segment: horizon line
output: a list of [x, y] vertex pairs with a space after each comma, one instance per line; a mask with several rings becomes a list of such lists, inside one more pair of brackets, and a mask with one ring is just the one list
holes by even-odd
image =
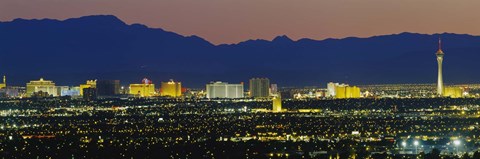
[[45, 18], [18, 18], [12, 19], [8, 21], [0, 21], [0, 23], [9, 23], [14, 22], [19, 20], [34, 21], [44, 21], [49, 20], [62, 22], [70, 20], [86, 18], [91, 17], [113, 17], [122, 22], [128, 26], [137, 25], [141, 25], [146, 27], [149, 29], [158, 29], [162, 30], [166, 32], [174, 33], [181, 36], [186, 37], [196, 37], [206, 41], [210, 44], [215, 46], [230, 45], [238, 45], [245, 42], [252, 41], [264, 41], [273, 42], [277, 38], [281, 37], [285, 37], [289, 39], [293, 42], [297, 42], [303, 40], [323, 41], [328, 40], [341, 40], [354, 38], [363, 39], [378, 37], [387, 36], [406, 34], [414, 34], [434, 36], [435, 35], [451, 34], [462, 35], [476, 36], [480, 36], [480, 35], [471, 34], [467, 33], [461, 33], [445, 32], [441, 33], [439, 32], [428, 34], [430, 33], [423, 33], [406, 31], [394, 33], [385, 34], [381, 34], [366, 36], [352, 36], [336, 37], [332, 37], [321, 39], [317, 39], [305, 37], [294, 39], [290, 38], [287, 34], [280, 35], [276, 35], [270, 40], [259, 38], [252, 38], [237, 42], [231, 43], [221, 43], [217, 44], [201, 36], [195, 35], [197, 34], [187, 35], [181, 34], [174, 31], [166, 30], [160, 27], [153, 27], [140, 23], [127, 23], [123, 20], [117, 16], [112, 14], [95, 14], [93, 15], [85, 15], [77, 17], [72, 17], [63, 19]]

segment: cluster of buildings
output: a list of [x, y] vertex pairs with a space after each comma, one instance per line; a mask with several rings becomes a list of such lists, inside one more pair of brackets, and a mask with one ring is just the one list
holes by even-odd
[[444, 53], [442, 50], [441, 43], [441, 39], [439, 39], [438, 44], [438, 49], [436, 53], [438, 68], [437, 87], [437, 95], [441, 97], [446, 97], [457, 98], [462, 97], [466, 94], [462, 93], [465, 91], [460, 87], [444, 87], [443, 78], [443, 68], [442, 66], [444, 57]]
[[139, 97], [143, 98], [156, 97], [168, 97], [172, 98], [187, 97], [214, 99], [235, 99], [250, 98], [262, 100], [273, 100], [273, 109], [278, 112], [282, 111], [281, 97], [276, 84], [270, 84], [269, 78], [253, 78], [249, 80], [249, 91], [245, 91], [244, 83], [230, 83], [219, 81], [211, 82], [206, 85], [205, 90], [197, 91], [188, 90], [189, 96], [186, 95], [187, 89], [182, 87], [182, 83], [177, 81], [172, 80], [165, 82], [161, 82], [159, 90], [156, 88], [154, 83], [150, 79], [145, 78], [139, 83], [129, 84], [128, 88], [121, 86], [120, 80], [88, 80], [84, 83], [77, 86], [58, 86], [52, 81], [41, 78], [38, 80], [33, 80], [27, 83], [25, 87], [6, 87], [6, 79], [4, 76], [4, 82], [0, 86], [0, 93], [4, 97], [37, 98], [54, 97], [69, 96], [75, 98], [82, 98], [89, 101], [101, 98], [122, 98]]
[[176, 82], [172, 80], [168, 82], [161, 82], [161, 87], [158, 91], [155, 86], [151, 80], [144, 78], [141, 83], [130, 84], [128, 88], [124, 88], [120, 83], [120, 80], [87, 80], [86, 83], [71, 87], [67, 86], [56, 86], [54, 82], [49, 80], [44, 80], [42, 77], [38, 80], [33, 80], [26, 84], [24, 97], [52, 97], [63, 96], [82, 97], [88, 100], [92, 100], [98, 98], [106, 98], [129, 97], [150, 97], [159, 96], [178, 97], [182, 96], [182, 87], [180, 82]]
[[278, 88], [276, 84], [270, 84], [270, 80], [267, 78], [253, 78], [249, 80], [249, 91], [247, 92], [244, 91], [244, 84], [242, 83], [236, 84], [232, 84], [225, 82], [218, 81], [210, 83], [206, 85], [206, 98], [213, 99], [219, 98], [222, 99], [228, 98], [233, 99], [243, 98], [248, 97], [256, 99], [272, 99], [272, 112], [279, 112], [283, 111], [282, 106], [281, 94], [278, 92]]
[[360, 98], [361, 96], [360, 88], [356, 86], [350, 86], [347, 84], [343, 84], [330, 82], [330, 83], [327, 84], [327, 96], [339, 99], [350, 98]]
[[[3, 83], [0, 83], [0, 95], [11, 97], [52, 97], [63, 96], [82, 97], [89, 100], [97, 98], [132, 97], [157, 97], [159, 96], [176, 98], [184, 96], [187, 89], [183, 88], [181, 82], [177, 82], [172, 80], [165, 82], [161, 82], [160, 88], [156, 89], [155, 84], [150, 80], [145, 78], [139, 83], [130, 84], [127, 88], [121, 86], [119, 80], [87, 80], [85, 83], [78, 86], [58, 86], [52, 81], [41, 78], [38, 80], [33, 80], [27, 83], [25, 88], [17, 87], [7, 87], [5, 75], [3, 78]], [[270, 99], [274, 97], [280, 99], [280, 93], [276, 84], [271, 84], [269, 78], [253, 78], [249, 80], [248, 91], [244, 91], [245, 87], [243, 83], [232, 83], [217, 81], [206, 84], [205, 90], [194, 92], [192, 96], [197, 98], [220, 99], [237, 99], [241, 98]], [[370, 97], [375, 95], [368, 91], [362, 92], [359, 87], [341, 83], [337, 83], [329, 82], [326, 89], [305, 94], [295, 93], [294, 97], [302, 98], [306, 97], [343, 99], [348, 98], [353, 98]], [[437, 86], [435, 93], [435, 97], [444, 97], [457, 98], [466, 96], [466, 91], [464, 88], [455, 86], [445, 87], [443, 81], [442, 63], [445, 55], [441, 48], [441, 42], [439, 38], [439, 47], [436, 56], [438, 64], [438, 73]], [[292, 97], [290, 95], [283, 97]], [[421, 92], [418, 94], [426, 94]]]
[[[129, 84], [128, 88], [124, 88], [121, 84], [119, 80], [88, 80], [84, 83], [77, 86], [58, 86], [52, 81], [41, 78], [38, 80], [33, 80], [27, 83], [23, 89], [20, 87], [6, 87], [6, 79], [4, 76], [4, 82], [0, 86], [0, 90], [16, 90], [16, 93], [12, 93], [7, 91], [1, 92], [5, 97], [34, 97], [38, 98], [47, 97], [53, 97], [68, 96], [80, 98], [82, 97], [87, 100], [93, 100], [99, 98], [145, 97], [169, 97], [173, 98], [184, 97], [187, 90], [182, 87], [182, 83], [172, 80], [165, 82], [161, 82], [159, 90], [156, 88], [154, 83], [150, 79], [145, 78], [139, 83]], [[275, 96], [277, 100], [281, 99], [276, 84], [270, 84], [270, 80], [267, 78], [253, 78], [249, 80], [249, 92], [245, 91], [244, 83], [237, 83], [233, 84], [227, 82], [217, 81], [206, 84], [205, 90], [198, 91], [195, 97], [213, 99], [237, 99], [244, 98], [267, 99], [271, 99]]]

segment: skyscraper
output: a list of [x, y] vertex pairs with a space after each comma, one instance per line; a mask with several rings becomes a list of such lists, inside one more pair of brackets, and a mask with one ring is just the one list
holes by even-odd
[[327, 85], [327, 91], [326, 96], [331, 97], [337, 97], [337, 94], [336, 94], [338, 90], [336, 89], [339, 88], [343, 87], [347, 87], [350, 85], [346, 84], [342, 83], [343, 84], [330, 82]]
[[253, 78], [249, 80], [249, 86], [250, 96], [256, 98], [265, 98], [269, 97], [270, 93], [269, 91], [270, 83], [270, 82], [268, 78]]
[[210, 82], [212, 83], [206, 85], [206, 90], [207, 98], [242, 98], [244, 97], [243, 92], [244, 94], [244, 87], [242, 83], [240, 84], [231, 84], [224, 82], [218, 81], [216, 82]]
[[439, 38], [438, 44], [439, 46], [438, 51], [436, 53], [437, 60], [438, 66], [438, 71], [437, 88], [437, 95], [439, 96], [443, 96], [444, 86], [443, 82], [442, 67], [443, 58], [444, 54], [441, 48], [441, 39]]
[[161, 82], [161, 95], [164, 96], [174, 97], [178, 97], [182, 96], [182, 92], [181, 91], [182, 87], [181, 82], [176, 82], [172, 79], [168, 82]]
[[116, 96], [120, 94], [120, 81], [118, 80], [100, 80], [96, 82], [96, 84], [97, 96], [102, 97], [112, 97]]
[[129, 87], [130, 94], [134, 95], [138, 97], [151, 97], [155, 95], [156, 94], [155, 90], [155, 86], [152, 82], [152, 81], [146, 78], [144, 78], [141, 84], [130, 84], [130, 89]]
[[336, 93], [335, 98], [339, 99], [350, 98], [360, 98], [361, 94], [360, 88], [356, 86], [350, 86], [346, 85], [348, 86], [336, 86]]
[[336, 86], [340, 84], [338, 83], [329, 82], [327, 85], [327, 96], [331, 97], [335, 97], [336, 95]]

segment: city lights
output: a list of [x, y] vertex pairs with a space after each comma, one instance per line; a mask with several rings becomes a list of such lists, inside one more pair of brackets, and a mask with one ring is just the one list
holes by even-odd
[[[467, 84], [455, 83], [461, 80], [452, 77], [460, 75], [453, 68], [474, 67], [476, 60], [463, 60], [455, 52], [467, 50], [469, 57], [475, 57], [475, 47], [463, 48], [458, 43], [463, 42], [459, 37], [451, 38], [448, 33], [429, 35], [406, 33], [399, 34], [402, 40], [408, 40], [408, 46], [418, 42], [422, 47], [403, 54], [393, 54], [392, 49], [406, 49], [402, 41], [389, 44], [381, 40], [390, 38], [382, 36], [375, 40], [364, 42], [362, 38], [331, 39], [319, 41], [306, 39], [292, 40], [285, 36], [278, 37], [273, 40], [251, 40], [237, 44], [213, 45], [195, 36], [184, 36], [136, 24], [124, 23], [112, 17], [107, 22], [98, 19], [106, 18], [102, 16], [87, 25], [78, 25], [84, 20], [76, 19], [57, 21], [48, 19], [31, 22], [20, 19], [5, 24], [0, 21], [0, 31], [22, 25], [49, 22], [43, 25], [34, 27], [18, 27], [23, 36], [5, 38], [0, 44], [19, 45], [22, 49], [14, 49], [4, 46], [0, 47], [0, 53], [6, 52], [11, 55], [28, 48], [34, 48], [39, 57], [50, 51], [54, 53], [49, 60], [37, 60], [37, 55], [22, 60], [42, 67], [23, 66], [13, 71], [7, 84], [6, 75], [0, 85], [0, 157], [7, 158], [216, 158], [246, 158], [261, 159], [270, 158], [373, 159], [437, 159], [480, 158], [480, 84], [475, 84], [475, 79], [466, 80]], [[64, 61], [56, 56], [78, 56], [91, 53], [96, 56], [82, 59], [81, 66], [97, 69], [97, 65], [105, 65], [105, 70], [99, 68], [95, 74], [68, 68], [64, 64], [78, 65], [72, 59]], [[58, 31], [62, 34], [52, 37], [69, 43], [53, 47], [55, 40], [49, 39], [49, 34]], [[451, 45], [443, 48], [441, 39], [436, 40], [439, 35], [447, 36], [454, 41]], [[13, 68], [17, 61], [5, 58], [1, 68]], [[411, 58], [425, 58], [424, 64], [410, 65]], [[464, 62], [470, 65], [451, 67], [455, 60]], [[36, 45], [22, 42], [31, 39], [46, 44]], [[378, 56], [393, 60], [377, 62], [371, 59]], [[292, 52], [280, 60], [273, 57], [281, 55], [282, 51]], [[80, 46], [75, 45], [82, 38], [88, 38], [88, 43]], [[28, 38], [24, 36], [37, 30], [44, 31]], [[378, 47], [379, 52], [370, 52], [364, 47]], [[86, 74], [83, 78], [69, 77], [73, 73]], [[390, 75], [394, 80], [387, 81], [375, 80]], [[310, 55], [303, 52], [313, 48], [318, 53]], [[345, 48], [340, 42], [352, 43], [353, 48]], [[210, 55], [198, 49], [205, 47], [214, 54]], [[19, 74], [27, 69], [34, 69], [35, 73]], [[110, 41], [118, 42], [113, 46], [103, 45]], [[130, 52], [147, 56], [127, 56]], [[230, 48], [240, 49], [235, 52], [227, 52]], [[308, 79], [294, 79], [300, 76], [308, 76]], [[235, 60], [234, 55], [248, 60]], [[55, 62], [55, 67], [42, 66]], [[335, 68], [314, 68], [322, 65]], [[102, 28], [92, 31], [92, 25]], [[407, 76], [398, 73], [402, 71], [409, 72]], [[230, 82], [216, 81], [220, 77]], [[414, 81], [410, 83], [402, 81], [410, 78]], [[446, 58], [444, 50], [452, 53]], [[224, 63], [225, 56], [232, 60]], [[60, 52], [64, 48], [68, 48], [69, 52]], [[359, 65], [366, 65], [368, 69], [362, 69]], [[83, 37], [68, 38], [78, 34]], [[48, 68], [56, 68], [53, 74]], [[383, 70], [388, 74], [376, 74]], [[181, 11], [187, 11], [192, 8], [186, 7]], [[92, 50], [90, 45], [100, 47]], [[68, 33], [75, 29], [76, 34]], [[153, 40], [146, 43], [143, 39]], [[166, 40], [174, 36], [173, 41]], [[352, 59], [345, 58], [355, 55]], [[166, 77], [179, 78], [174, 80]]]
[[419, 142], [418, 141], [414, 141], [414, 146], [419, 146]]
[[454, 140], [454, 142], [453, 142], [455, 146], [458, 146], [462, 143], [458, 140]]

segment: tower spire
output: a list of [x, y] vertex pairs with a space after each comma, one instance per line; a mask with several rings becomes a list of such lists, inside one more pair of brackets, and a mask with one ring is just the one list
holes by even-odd
[[444, 54], [442, 50], [442, 46], [441, 37], [439, 37], [438, 40], [438, 52], [437, 50], [436, 54], [442, 54], [443, 55]]
[[441, 37], [439, 37], [438, 40], [438, 44], [439, 50], [442, 50], [441, 39]]

